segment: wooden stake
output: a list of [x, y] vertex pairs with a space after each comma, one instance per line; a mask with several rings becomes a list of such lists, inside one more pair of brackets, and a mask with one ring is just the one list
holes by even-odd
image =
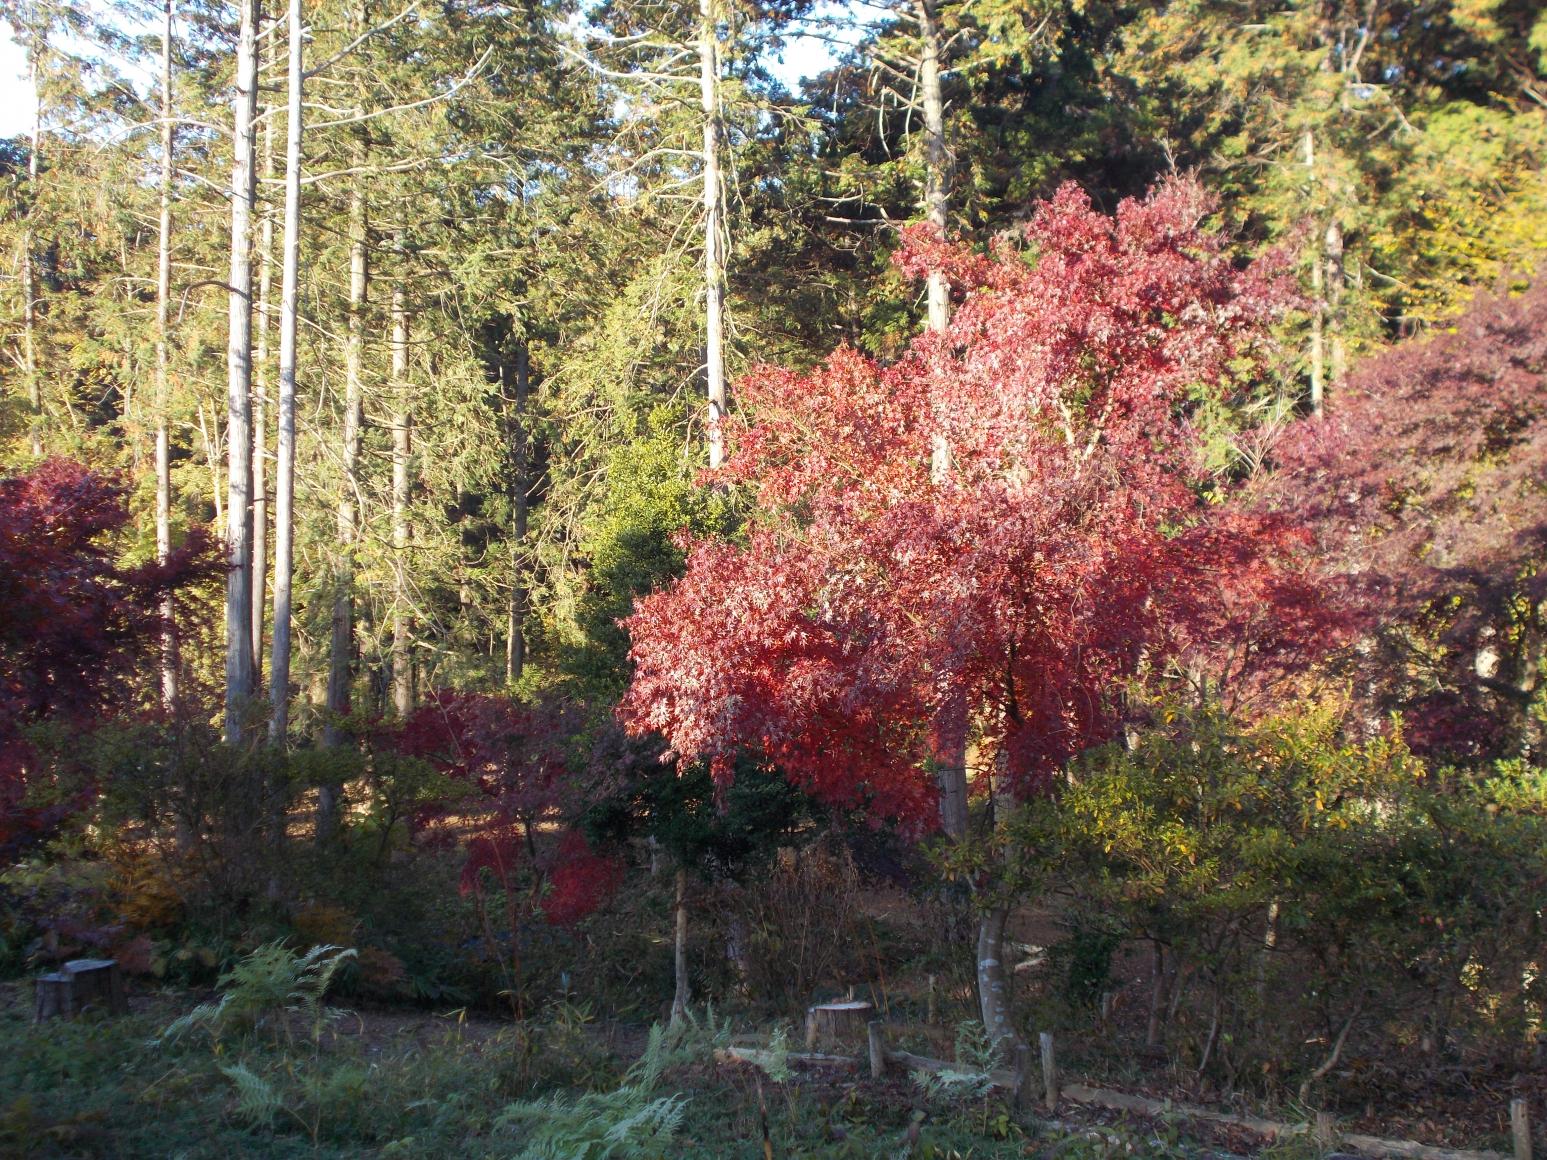
[[1515, 1160], [1532, 1160], [1533, 1152], [1527, 1101], [1522, 1098], [1514, 1098], [1510, 1104], [1510, 1116]]
[[871, 1079], [880, 1080], [884, 1078], [885, 1066], [884, 1023], [880, 1020], [871, 1020], [867, 1026], [867, 1031]]
[[1316, 1143], [1321, 1147], [1330, 1148], [1336, 1145], [1336, 1132], [1332, 1115], [1328, 1111], [1318, 1110], [1315, 1114], [1314, 1137]]
[[817, 1017], [814, 1009], [808, 1009], [806, 1020], [806, 1052], [814, 1052], [816, 1047], [818, 1031]]
[[1050, 1112], [1056, 1110], [1058, 1101], [1059, 1087], [1056, 1069], [1053, 1033], [1047, 1032], [1040, 1032], [1039, 1040], [1043, 1076], [1045, 1105]]
[[936, 998], [936, 977], [931, 973], [927, 976], [928, 984], [928, 994], [927, 1001], [926, 1022], [931, 1025], [935, 1024], [937, 1015]]

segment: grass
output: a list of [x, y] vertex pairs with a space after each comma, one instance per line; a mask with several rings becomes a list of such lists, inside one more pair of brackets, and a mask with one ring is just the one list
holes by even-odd
[[[193, 1005], [193, 996], [174, 992], [136, 998], [136, 1013], [119, 1019], [30, 1022], [24, 985], [0, 991], [0, 1157], [34, 1160], [44, 1158], [421, 1157], [515, 1158], [540, 1134], [530, 1108], [590, 1106], [638, 1081], [639, 1070], [626, 1068], [643, 1047], [636, 1031], [615, 1055], [585, 1013], [558, 1006], [526, 1024], [491, 1024], [444, 1017], [337, 1014], [317, 1036], [303, 1012], [289, 1028], [274, 1022], [241, 1035], [162, 1037], [166, 1025]], [[911, 1160], [995, 1160], [1012, 1157], [1188, 1156], [1194, 1153], [1149, 1131], [1085, 1139], [1041, 1136], [1035, 1122], [1022, 1123], [999, 1097], [955, 1100], [925, 1092], [904, 1078], [883, 1083], [845, 1076], [810, 1076], [780, 1085], [755, 1069], [712, 1065], [706, 1036], [700, 1050], [675, 1049], [651, 1083], [652, 1096], [672, 1100], [680, 1113], [670, 1140], [653, 1142], [633, 1155], [763, 1160], [764, 1129], [779, 1160], [907, 1157]]]

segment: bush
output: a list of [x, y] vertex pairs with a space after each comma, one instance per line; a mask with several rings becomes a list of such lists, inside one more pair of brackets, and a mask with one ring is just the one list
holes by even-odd
[[[1547, 888], [1538, 868], [1547, 839], [1543, 773], [1516, 763], [1480, 776], [1429, 768], [1406, 749], [1397, 730], [1363, 743], [1343, 740], [1333, 713], [1314, 711], [1249, 727], [1217, 713], [1171, 711], [1161, 713], [1167, 723], [1128, 745], [1111, 745], [1078, 761], [1062, 805], [1058, 865], [1049, 869], [1074, 898], [1072, 913], [1109, 916], [1123, 936], [1151, 944], [1160, 980], [1150, 995], [1152, 1030], [1169, 1031], [1187, 1064], [1233, 1088], [1250, 1076], [1270, 1086], [1292, 1083], [1304, 1099], [1311, 1084], [1356, 1053], [1412, 1044], [1437, 1054], [1462, 1047], [1507, 1058], [1541, 1017], [1535, 970]], [[1069, 979], [1085, 958], [1070, 951]]]

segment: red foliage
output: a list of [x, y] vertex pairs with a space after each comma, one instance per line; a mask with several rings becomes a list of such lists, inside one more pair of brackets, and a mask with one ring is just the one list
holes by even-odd
[[549, 888], [536, 905], [553, 925], [572, 925], [612, 897], [622, 873], [616, 860], [592, 853], [581, 834], [567, 831], [555, 850], [539, 846], [535, 831], [542, 822], [560, 823], [577, 800], [578, 786], [570, 767], [568, 749], [575, 732], [572, 710], [554, 700], [525, 704], [505, 696], [442, 690], [403, 723], [396, 738], [400, 752], [425, 758], [450, 775], [469, 780], [480, 789], [490, 810], [469, 842], [458, 888], [463, 895], [483, 894], [484, 870], [512, 898], [524, 849], [537, 884], [546, 882]]
[[182, 597], [196, 585], [218, 576], [221, 563], [202, 529], [194, 529], [167, 563], [126, 566], [119, 562], [120, 536], [131, 518], [122, 484], [70, 460], [51, 459], [23, 473], [0, 478], [0, 848], [51, 829], [72, 807], [67, 803], [25, 808], [30, 753], [22, 732], [29, 723], [58, 719], [83, 727], [94, 720], [133, 707], [156, 678], [153, 657], [164, 624], [161, 607], [171, 597], [175, 619], [182, 610]]
[[581, 833], [571, 831], [566, 835], [559, 848], [556, 861], [549, 878], [551, 888], [540, 904], [549, 924], [559, 926], [572, 926], [610, 900], [621, 884], [624, 870], [618, 859], [593, 852]]
[[1462, 757], [1518, 746], [1531, 729], [1529, 710], [1547, 634], [1542, 608], [1547, 591], [1547, 391], [1547, 280], [1520, 295], [1482, 294], [1455, 324], [1364, 361], [1333, 396], [1326, 421], [1305, 420], [1289, 431], [1278, 450], [1282, 466], [1269, 482], [1268, 499], [1299, 514], [1315, 528], [1320, 549], [1358, 591], [1369, 631], [1358, 685], [1374, 692], [1374, 710], [1402, 709], [1408, 716], [1408, 740], [1417, 747]]
[[488, 830], [470, 839], [458, 884], [459, 893], [465, 897], [482, 891], [482, 872], [488, 870], [503, 890], [511, 891], [515, 873], [520, 861], [522, 834], [513, 827], [506, 826]]
[[[738, 748], [753, 748], [823, 799], [925, 824], [933, 817], [933, 780], [920, 775], [929, 751], [928, 724], [954, 703], [967, 705], [983, 741], [1022, 791], [1033, 792], [1070, 755], [1110, 734], [1119, 686], [1179, 650], [1235, 641], [1242, 663], [1289, 650], [1301, 636], [1282, 618], [1261, 624], [1259, 601], [1302, 596], [1281, 561], [1297, 547], [1292, 527], [1276, 519], [1221, 518], [1198, 499], [1197, 436], [1188, 415], [1200, 395], [1231, 390], [1232, 375], [1249, 365], [1286, 294], [1268, 271], [1233, 267], [1220, 238], [1200, 226], [1210, 207], [1196, 184], [1175, 181], [1105, 217], [1072, 185], [1040, 208], [1026, 232], [1033, 258], [1002, 240], [989, 260], [964, 256], [947, 267], [972, 285], [945, 335], [926, 334], [892, 367], [843, 349], [809, 375], [761, 368], [739, 385], [743, 419], [729, 425], [735, 451], [720, 475], [751, 488], [759, 514], [744, 543], [691, 543], [685, 577], [641, 602], [628, 621], [637, 673], [619, 712], [632, 732], [660, 731], [680, 759], [707, 759], [722, 781]], [[948, 479], [931, 482], [931, 449], [942, 438], [952, 453]], [[934, 238], [924, 259], [905, 251], [905, 270], [943, 264]]]
[[500, 824], [520, 824], [524, 829], [568, 805], [573, 793], [566, 749], [573, 730], [569, 712], [555, 701], [526, 705], [507, 696], [440, 690], [400, 726], [396, 744], [402, 753], [427, 759], [444, 772], [475, 784], [488, 800]]

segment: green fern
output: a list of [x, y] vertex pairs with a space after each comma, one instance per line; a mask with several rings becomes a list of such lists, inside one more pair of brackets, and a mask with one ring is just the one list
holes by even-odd
[[157, 1041], [174, 1041], [195, 1030], [206, 1030], [216, 1041], [228, 1034], [250, 1032], [281, 1011], [301, 1011], [310, 1020], [315, 1038], [329, 1013], [321, 1003], [339, 968], [357, 952], [329, 945], [315, 946], [300, 956], [279, 941], [260, 946], [216, 980], [222, 994], [217, 1002], [202, 1004], [167, 1026]]
[[787, 1024], [780, 1023], [774, 1029], [770, 1037], [767, 1060], [759, 1066], [775, 1083], [786, 1083], [794, 1076], [789, 1061], [790, 1048], [789, 1029]]
[[544, 1099], [518, 1102], [507, 1107], [498, 1121], [502, 1129], [518, 1128], [526, 1134], [525, 1146], [517, 1160], [639, 1160], [659, 1154], [679, 1130], [687, 1098], [679, 1094], [653, 1095], [664, 1069], [685, 1058], [700, 1058], [721, 1036], [729, 1042], [729, 1021], [723, 1029], [716, 1027], [711, 1010], [704, 1023], [685, 1021], [669, 1031], [656, 1024], [651, 1029], [644, 1054], [627, 1072], [621, 1085], [610, 1093], [589, 1093], [576, 1097], [557, 1094]]
[[256, 1127], [269, 1128], [284, 1105], [274, 1086], [241, 1063], [220, 1067], [221, 1072], [235, 1085], [237, 1096], [236, 1115]]
[[928, 1097], [945, 1100], [974, 1100], [986, 1095], [992, 1088], [991, 1073], [1005, 1064], [1000, 1046], [990, 1040], [982, 1024], [974, 1020], [966, 1020], [958, 1025], [955, 1040], [956, 1065], [931, 1072], [920, 1070], [913, 1073], [912, 1080]]

